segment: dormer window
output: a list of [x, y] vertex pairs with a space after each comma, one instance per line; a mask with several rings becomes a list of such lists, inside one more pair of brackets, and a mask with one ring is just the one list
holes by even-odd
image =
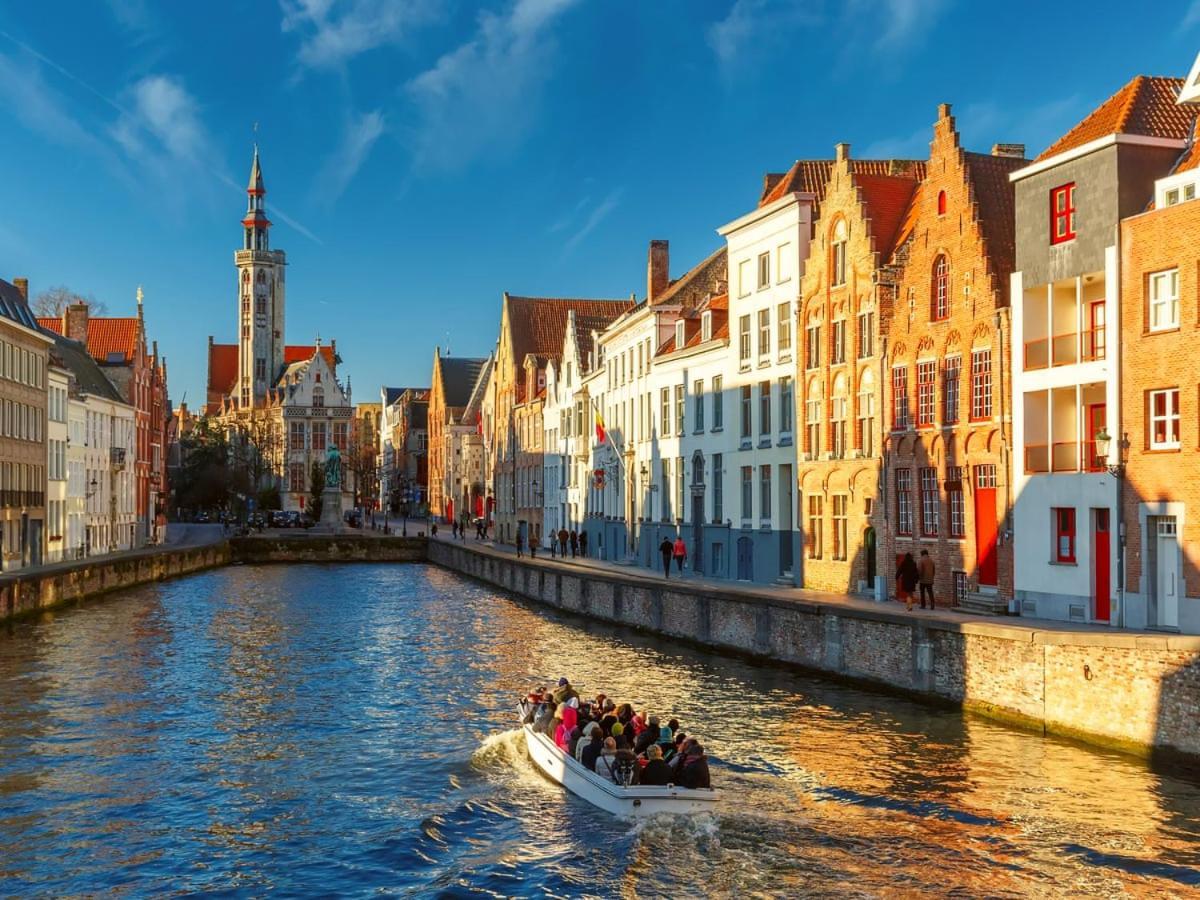
[[684, 345], [685, 325], [683, 320], [680, 320], [675, 323], [675, 349], [677, 350], [682, 349]]
[[712, 315], [710, 311], [707, 311], [702, 314], [701, 325], [701, 332], [702, 340], [706, 342], [712, 339]]

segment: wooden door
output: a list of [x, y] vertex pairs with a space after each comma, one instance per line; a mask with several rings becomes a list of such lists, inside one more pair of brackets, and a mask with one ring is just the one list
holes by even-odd
[[1158, 517], [1156, 522], [1157, 542], [1156, 565], [1157, 625], [1161, 627], [1174, 628], [1178, 627], [1179, 548], [1177, 537], [1177, 525], [1175, 517], [1171, 516]]
[[1096, 621], [1110, 621], [1111, 589], [1110, 565], [1111, 561], [1110, 510], [1099, 508], [1093, 510], [1093, 553], [1094, 617]]
[[977, 575], [979, 585], [993, 587], [997, 586], [997, 533], [996, 510], [996, 478], [994, 465], [979, 465], [975, 467], [976, 482], [974, 503]]

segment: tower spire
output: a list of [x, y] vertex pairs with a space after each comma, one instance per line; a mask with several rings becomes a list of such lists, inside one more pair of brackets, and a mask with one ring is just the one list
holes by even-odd
[[269, 250], [268, 228], [272, 225], [265, 215], [264, 198], [266, 192], [261, 169], [257, 143], [255, 143], [249, 182], [247, 187], [248, 203], [246, 214], [242, 222], [245, 232], [244, 250]]

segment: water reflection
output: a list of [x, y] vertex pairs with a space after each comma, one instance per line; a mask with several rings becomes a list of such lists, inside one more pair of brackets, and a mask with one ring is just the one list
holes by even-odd
[[[236, 567], [130, 592], [122, 598], [14, 629], [0, 644], [0, 871], [7, 892], [80, 893], [116, 890], [415, 892], [629, 896], [667, 894], [872, 896], [954, 892], [970, 896], [1181, 895], [1200, 888], [1200, 788], [1182, 777], [1157, 775], [1136, 760], [697, 651], [529, 607], [428, 566]], [[551, 682], [565, 673], [587, 690], [603, 690], [680, 722], [704, 741], [727, 799], [719, 816], [693, 821], [619, 822], [564, 794], [534, 770], [512, 725], [514, 698], [534, 681]]]

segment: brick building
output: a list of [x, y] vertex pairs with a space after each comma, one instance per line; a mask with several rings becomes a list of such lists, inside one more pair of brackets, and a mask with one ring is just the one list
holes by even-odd
[[1125, 219], [1121, 225], [1121, 429], [1110, 428], [1111, 458], [1116, 463], [1123, 449], [1127, 467], [1122, 506], [1125, 535], [1125, 624], [1200, 633], [1200, 482], [1190, 476], [1200, 470], [1200, 357], [1197, 353], [1197, 331], [1200, 327], [1200, 203], [1195, 202], [1200, 185], [1200, 133], [1193, 131], [1192, 142], [1171, 173], [1157, 182], [1152, 210]]
[[882, 566], [890, 579], [902, 554], [928, 552], [936, 566], [935, 598], [941, 606], [960, 605], [972, 594], [974, 603], [1006, 610], [1012, 593], [1013, 555], [1007, 516], [1012, 501], [1009, 470], [1011, 448], [1009, 282], [1014, 263], [1013, 188], [1008, 175], [1025, 165], [1023, 145], [996, 145], [990, 155], [962, 150], [949, 104], [940, 105], [925, 177], [914, 196], [893, 263], [898, 271], [894, 301], [884, 312], [883, 330], [886, 338], [887, 432], [884, 449]]
[[428, 473], [430, 514], [446, 523], [466, 513], [473, 517], [483, 501], [482, 479], [469, 481], [464, 495], [462, 458], [463, 448], [460, 436], [465, 410], [476, 389], [478, 381], [488, 362], [486, 358], [463, 358], [443, 356], [438, 346], [435, 351], [427, 418], [428, 424]]
[[796, 363], [802, 403], [797, 404], [800, 512], [804, 541], [803, 585], [808, 588], [843, 592], [870, 589], [878, 572], [888, 573], [888, 567], [877, 565], [878, 485], [882, 461], [881, 420], [878, 412], [883, 408], [882, 346], [878, 334], [882, 308], [890, 303], [894, 274], [887, 268], [908, 207], [925, 169], [924, 162], [852, 160], [848, 144], [838, 144], [835, 160], [810, 163], [829, 174], [820, 189], [820, 211], [800, 287], [799, 336], [804, 338]]

